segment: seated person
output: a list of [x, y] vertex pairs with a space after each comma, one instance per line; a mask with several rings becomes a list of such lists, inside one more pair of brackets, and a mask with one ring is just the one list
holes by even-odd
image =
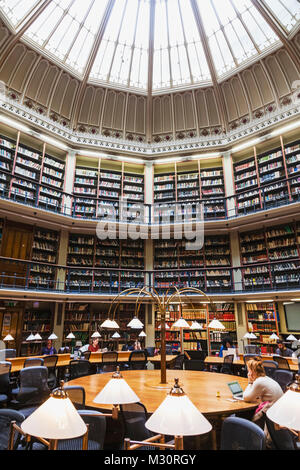
[[55, 348], [52, 343], [52, 340], [47, 340], [47, 342], [46, 346], [43, 347], [42, 350], [41, 354], [44, 355], [53, 355], [57, 354], [57, 350]]
[[88, 346], [88, 350], [92, 352], [98, 352], [100, 348], [99, 343], [99, 339], [97, 338], [92, 338], [92, 343]]
[[142, 350], [141, 344], [137, 339], [134, 343], [133, 348], [135, 350]]
[[255, 415], [253, 421], [257, 421], [263, 417], [263, 413], [279, 399], [284, 394], [279, 384], [274, 380], [266, 375], [263, 365], [262, 360], [255, 358], [247, 361], [248, 377], [248, 385], [243, 394], [243, 398], [245, 402], [254, 403], [258, 403], [259, 405], [255, 412]]
[[223, 351], [229, 349], [229, 348], [233, 348], [236, 346], [234, 346], [231, 338], [229, 337], [225, 337], [222, 341], [222, 345], [220, 349], [219, 356], [219, 357], [223, 357]]
[[293, 351], [289, 348], [287, 348], [283, 341], [279, 340], [277, 342], [278, 347], [275, 352], [276, 355], [287, 357], [292, 357], [293, 353]]

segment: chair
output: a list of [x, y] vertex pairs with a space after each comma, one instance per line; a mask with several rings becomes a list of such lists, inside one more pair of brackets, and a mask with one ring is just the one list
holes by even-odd
[[64, 386], [64, 390], [68, 393], [69, 398], [72, 402], [76, 409], [84, 409], [85, 407], [85, 391], [84, 387], [80, 386]]
[[70, 348], [66, 346], [64, 347], [59, 348], [58, 353], [59, 354], [69, 353], [70, 352]]
[[44, 357], [44, 364], [48, 369], [48, 384], [50, 389], [52, 389], [56, 387], [57, 386], [57, 382], [56, 367], [58, 359], [58, 355], [50, 355]]
[[266, 439], [264, 431], [259, 426], [252, 422], [243, 418], [233, 417], [229, 417], [224, 420], [221, 432], [221, 443], [220, 450], [265, 450]]
[[[9, 445], [10, 429], [10, 425], [11, 421], [15, 421], [18, 426], [23, 422], [25, 418], [23, 414], [15, 410], [9, 409], [1, 409], [0, 412], [0, 451], [7, 450]], [[21, 436], [16, 436], [13, 447], [15, 451], [19, 447], [20, 443]]]
[[234, 354], [229, 354], [224, 357], [223, 364], [220, 371], [222, 373], [228, 374], [232, 374], [232, 366], [234, 358]]
[[90, 362], [86, 360], [82, 359], [78, 360], [71, 360], [69, 364], [69, 380], [72, 380], [81, 377], [85, 376], [90, 375]]
[[[125, 438], [130, 438], [130, 440], [138, 441], [142, 441], [149, 438], [153, 436], [153, 433], [146, 428], [145, 424], [147, 420], [147, 411], [145, 406], [141, 403], [136, 403], [132, 404], [120, 405], [121, 416], [125, 429]], [[149, 446], [144, 446], [139, 449], [144, 450], [150, 450]]]
[[[106, 431], [106, 418], [99, 412], [91, 410], [78, 410], [78, 412], [82, 418], [84, 422], [88, 425], [88, 450], [103, 450]], [[82, 450], [82, 437], [73, 439], [63, 440], [58, 441], [58, 450]]]
[[185, 370], [192, 370], [201, 371], [205, 370], [205, 364], [203, 360], [192, 359], [190, 360], [185, 361]]
[[44, 364], [44, 359], [42, 358], [38, 358], [32, 357], [34, 358], [26, 358], [26, 360], [24, 362], [23, 368], [30, 367], [43, 366]]
[[273, 378], [274, 374], [274, 373], [278, 367], [278, 363], [276, 361], [268, 360], [263, 360], [262, 362], [265, 372], [268, 377]]
[[262, 359], [261, 356], [260, 356], [256, 354], [244, 354], [243, 359], [246, 366], [248, 364], [246, 363], [250, 360], [255, 358]]
[[87, 350], [89, 351], [86, 351], [82, 353], [82, 357], [86, 360], [89, 360], [91, 355], [91, 351]]
[[20, 387], [12, 390], [12, 394], [16, 397], [11, 402], [12, 405], [20, 410], [24, 415], [26, 417], [34, 411], [34, 408], [30, 408], [24, 411], [23, 407], [35, 406], [36, 407], [45, 401], [50, 396], [50, 390], [48, 386], [48, 369], [44, 366], [38, 366], [34, 367], [29, 367], [21, 369], [19, 378], [20, 380]]
[[0, 362], [0, 405], [5, 404], [10, 400], [11, 396], [10, 372], [11, 370], [11, 363], [6, 361], [2, 361], [4, 362]]
[[5, 349], [5, 359], [11, 358], [15, 358], [16, 356], [16, 349]]
[[260, 347], [256, 345], [245, 345], [244, 350], [245, 348], [245, 354], [251, 354], [260, 355]]
[[179, 355], [175, 358], [174, 369], [181, 370], [183, 369], [183, 366], [185, 358], [184, 354], [181, 354]]
[[108, 351], [103, 353], [102, 354], [102, 362], [100, 366], [100, 367], [101, 372], [113, 372], [116, 370], [118, 363], [117, 364], [118, 357], [118, 353], [115, 351]]
[[148, 357], [152, 357], [154, 356], [155, 348], [156, 347], [148, 347], [146, 348], [148, 356]]
[[272, 440], [272, 444], [275, 450], [297, 450], [297, 446], [296, 442], [297, 438], [292, 432], [287, 429], [275, 429], [275, 423], [273, 422], [266, 416], [266, 423], [268, 431]]
[[273, 360], [277, 362], [278, 364], [278, 369], [289, 370], [290, 370], [290, 366], [288, 360], [285, 358], [281, 356], [277, 355], [273, 355]]
[[128, 363], [130, 371], [131, 370], [142, 370], [146, 368], [147, 360], [147, 351], [145, 350], [141, 350], [139, 351], [132, 351], [130, 354]]
[[293, 372], [291, 371], [280, 369], [276, 369], [272, 378], [280, 385], [284, 393], [286, 390], [288, 385], [292, 383], [293, 381]]

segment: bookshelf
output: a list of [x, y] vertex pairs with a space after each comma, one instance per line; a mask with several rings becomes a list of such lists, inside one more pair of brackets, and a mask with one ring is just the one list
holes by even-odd
[[289, 182], [290, 187], [291, 197], [295, 200], [299, 199], [300, 189], [300, 141], [298, 140], [288, 144], [284, 147], [284, 151], [287, 169], [288, 177], [291, 178]]
[[42, 164], [42, 168], [41, 170], [39, 195], [38, 202], [41, 207], [47, 207], [51, 206], [52, 208], [57, 210], [61, 207], [63, 194], [65, 174], [65, 163], [60, 159], [56, 157], [45, 154]]
[[259, 175], [260, 185], [263, 191], [263, 197], [264, 207], [267, 208], [276, 205], [285, 200], [288, 193], [286, 181], [284, 181], [287, 176], [285, 169], [285, 163], [283, 155], [282, 148], [279, 147], [271, 151], [263, 153], [257, 156], [257, 162]]
[[209, 354], [216, 355], [214, 354], [218, 353], [221, 347], [223, 338], [230, 335], [234, 345], [237, 346], [237, 328], [236, 324], [234, 304], [232, 303], [218, 303], [214, 305], [216, 311], [212, 311], [209, 305], [206, 305], [209, 322], [216, 318], [225, 326], [225, 330], [214, 330], [208, 329], [208, 342]]
[[[93, 235], [88, 235], [70, 234], [69, 239], [68, 256], [67, 263], [69, 267], [67, 284], [69, 289], [74, 291], [83, 290], [88, 290], [99, 291], [109, 293], [116, 293], [123, 289], [131, 287], [142, 286], [144, 282], [144, 241], [140, 239], [136, 240], [130, 240], [111, 239], [101, 240], [97, 237]], [[76, 267], [82, 269], [71, 269], [71, 267]]]
[[276, 303], [246, 303], [246, 311], [247, 331], [252, 332], [258, 337], [255, 343], [259, 345], [261, 349], [262, 354], [270, 353], [274, 354], [278, 344], [268, 338], [273, 333], [279, 335], [279, 327], [277, 317]]
[[246, 213], [255, 210], [261, 206], [261, 202], [258, 189], [259, 185], [257, 172], [256, 159], [254, 155], [242, 161], [237, 162], [233, 164], [234, 172], [234, 178], [235, 192], [237, 196], [236, 203], [238, 213]]
[[78, 217], [92, 218], [96, 217], [97, 205], [97, 199], [98, 173], [98, 168], [86, 166], [76, 166], [75, 173], [73, 189], [73, 193], [76, 198], [74, 202], [74, 214]]
[[201, 197], [203, 204], [204, 213], [204, 217], [207, 219], [214, 217], [219, 218], [225, 217], [225, 202], [223, 198], [225, 197], [225, 190], [223, 170], [222, 162], [220, 162], [220, 165], [212, 168], [210, 163], [201, 162], [200, 178], [201, 192]]
[[[180, 329], [174, 328], [173, 325], [181, 316], [187, 321], [190, 326], [195, 320], [203, 326], [200, 330], [183, 329], [183, 349], [188, 351], [195, 350], [202, 350], [207, 352], [207, 331], [206, 327], [207, 321], [207, 309], [200, 304], [198, 305], [194, 305], [194, 308], [186, 304], [181, 305], [171, 305], [169, 310], [166, 315], [166, 324], [171, 328], [166, 330], [166, 344], [173, 347], [175, 349], [180, 349], [181, 344], [180, 337]], [[161, 317], [159, 312], [156, 312], [155, 321], [155, 344], [157, 348], [161, 348], [161, 331], [159, 327], [161, 323]]]
[[154, 285], [156, 289], [161, 290], [170, 288], [175, 282], [182, 287], [191, 286], [207, 291], [218, 290], [230, 290], [232, 285], [231, 270], [227, 269], [231, 267], [230, 241], [228, 235], [209, 235], [205, 237], [204, 246], [201, 250], [187, 250], [187, 240], [154, 240], [154, 267], [155, 271], [154, 278]]
[[[42, 347], [46, 345], [47, 339], [52, 330], [53, 326], [53, 316], [50, 308], [48, 309], [37, 309], [32, 308], [28, 309], [25, 309], [23, 317], [21, 339], [20, 356], [28, 356], [37, 355], [41, 354]], [[37, 332], [42, 338], [42, 340], [31, 342], [26, 342], [26, 338], [30, 335], [30, 333], [36, 334]]]
[[[90, 308], [89, 304], [71, 303], [66, 303], [65, 307], [64, 326], [64, 340], [65, 344], [70, 345], [74, 347], [77, 341], [82, 341], [82, 345], [88, 344], [89, 340], [90, 316]], [[66, 338], [71, 331], [74, 335], [75, 339], [70, 341]]]
[[30, 270], [29, 286], [39, 288], [51, 288], [55, 280], [56, 271], [54, 266], [50, 265], [56, 265], [59, 247], [59, 234], [58, 232], [35, 227], [34, 232], [32, 248], [31, 260], [36, 262], [47, 263], [45, 264], [32, 264]]
[[16, 147], [16, 141], [0, 134], [0, 187], [1, 193], [2, 191], [5, 196], [8, 192], [10, 187], [10, 182], [12, 170], [14, 162], [15, 153]]
[[68, 277], [67, 284], [69, 290], [90, 290], [93, 281], [93, 277], [94, 253], [95, 237], [92, 235], [70, 234], [69, 241], [67, 261], [67, 265], [70, 267], [77, 267], [82, 269], [68, 269]]
[[291, 223], [273, 227], [268, 227], [254, 232], [240, 233], [240, 241], [241, 265], [248, 265], [243, 271], [243, 281], [245, 289], [262, 288], [283, 287], [295, 286], [299, 284], [298, 264], [299, 254], [299, 250], [298, 223], [291, 222]]

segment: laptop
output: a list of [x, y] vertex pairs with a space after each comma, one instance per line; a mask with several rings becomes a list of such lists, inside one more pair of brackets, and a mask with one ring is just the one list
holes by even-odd
[[239, 400], [243, 400], [243, 391], [240, 385], [237, 381], [233, 381], [235, 382], [230, 382], [227, 384], [229, 387], [231, 392], [234, 399]]

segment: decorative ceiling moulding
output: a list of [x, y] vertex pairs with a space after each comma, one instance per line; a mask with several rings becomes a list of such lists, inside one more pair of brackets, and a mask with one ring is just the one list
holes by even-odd
[[30, 108], [20, 103], [15, 93], [13, 98], [11, 92], [3, 99], [2, 97], [0, 108], [3, 112], [19, 119], [25, 122], [38, 132], [40, 130], [45, 131], [54, 135], [61, 139], [72, 148], [84, 147], [91, 150], [121, 152], [132, 154], [143, 154], [149, 159], [154, 158], [160, 155], [166, 155], [190, 152], [195, 152], [201, 150], [216, 149], [218, 150], [226, 148], [229, 150], [232, 145], [235, 145], [241, 141], [272, 129], [274, 126], [287, 122], [300, 115], [300, 103], [289, 102], [284, 108], [280, 109], [275, 108], [272, 112], [268, 107], [268, 115], [263, 114], [250, 122], [245, 123], [238, 128], [222, 134], [218, 136], [206, 136], [190, 138], [186, 138], [169, 142], [162, 142], [149, 144], [144, 142], [140, 142], [136, 143], [125, 139], [101, 136], [96, 136], [91, 133], [81, 133], [77, 131], [73, 131], [60, 123], [54, 121], [33, 108]]

